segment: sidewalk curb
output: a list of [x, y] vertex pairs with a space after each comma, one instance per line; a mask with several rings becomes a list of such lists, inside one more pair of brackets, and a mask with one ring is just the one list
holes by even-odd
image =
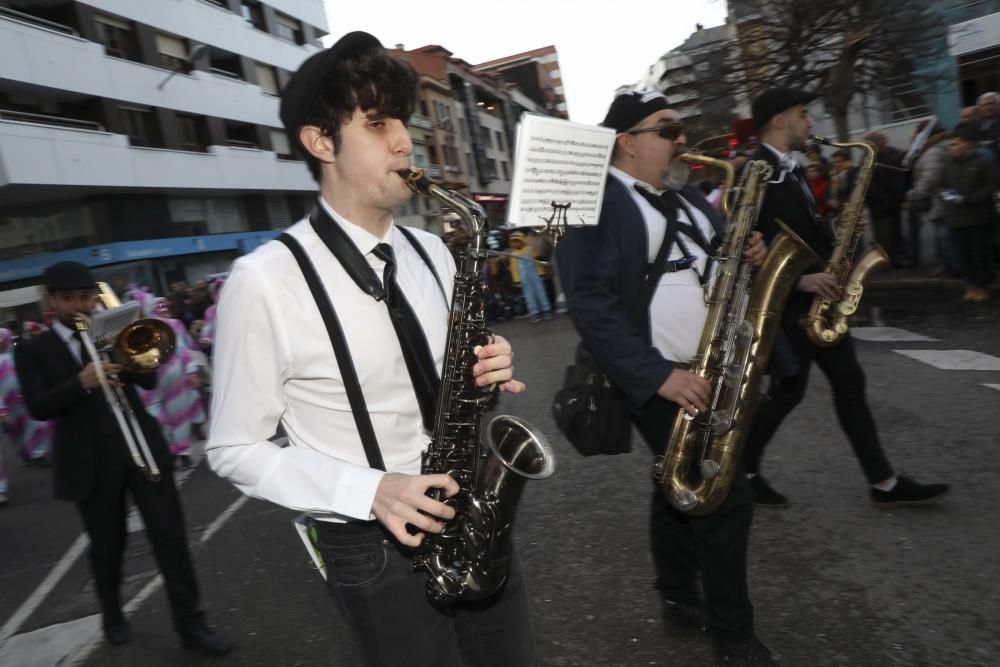
[[939, 290], [950, 291], [961, 291], [964, 286], [964, 282], [958, 279], [921, 277], [899, 277], [875, 279], [865, 285], [865, 293], [901, 291], [935, 291]]

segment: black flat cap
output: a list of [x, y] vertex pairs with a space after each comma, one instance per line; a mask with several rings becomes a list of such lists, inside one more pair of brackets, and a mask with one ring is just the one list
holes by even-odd
[[370, 50], [382, 48], [381, 44], [373, 35], [360, 31], [355, 31], [345, 35], [330, 47], [311, 56], [295, 71], [281, 93], [279, 116], [286, 130], [292, 137], [305, 124], [312, 107], [313, 100], [322, 83], [332, 69], [344, 59], [359, 55]]
[[78, 262], [65, 261], [48, 266], [44, 273], [44, 281], [46, 290], [51, 293], [65, 291], [88, 290], [96, 289], [96, 283], [88, 267]]
[[611, 104], [606, 116], [601, 125], [613, 129], [620, 134], [633, 127], [650, 115], [658, 111], [669, 108], [668, 100], [662, 93], [654, 91], [635, 91], [618, 95]]
[[769, 89], [760, 94], [752, 103], [752, 116], [755, 127], [759, 130], [771, 119], [784, 111], [800, 104], [807, 104], [813, 101], [817, 96], [802, 90], [784, 87], [778, 87]]

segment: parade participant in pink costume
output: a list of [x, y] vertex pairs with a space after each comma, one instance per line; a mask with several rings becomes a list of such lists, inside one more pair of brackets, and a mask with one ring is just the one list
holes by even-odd
[[171, 453], [178, 458], [181, 466], [190, 466], [192, 424], [205, 422], [205, 411], [197, 389], [198, 379], [198, 370], [192, 355], [193, 343], [183, 323], [170, 317], [168, 301], [163, 298], [153, 298], [144, 291], [136, 290], [132, 296], [143, 305], [144, 315], [162, 320], [169, 324], [176, 334], [176, 351], [170, 361], [159, 368], [157, 386], [154, 390], [141, 392], [148, 411], [158, 419], [167, 437]]
[[[7, 504], [9, 495], [9, 487], [5, 468], [3, 464], [2, 455], [0, 451], [0, 506]], [[0, 397], [0, 425], [5, 425], [8, 414], [5, 403]]]
[[[48, 454], [52, 445], [53, 429], [51, 422], [46, 421], [42, 422], [32, 419], [23, 405], [20, 388], [13, 361], [12, 332], [5, 328], [0, 330], [0, 402], [4, 405], [7, 416], [3, 423], [3, 429], [26, 462], [30, 464], [46, 464]], [[42, 331], [41, 325], [31, 322], [26, 322], [23, 330], [35, 336]]]

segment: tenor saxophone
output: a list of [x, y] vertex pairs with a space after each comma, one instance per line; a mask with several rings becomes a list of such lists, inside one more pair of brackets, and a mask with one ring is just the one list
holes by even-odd
[[493, 337], [485, 322], [485, 287], [482, 280], [482, 270], [487, 254], [483, 239], [489, 222], [480, 204], [431, 182], [420, 169], [412, 168], [398, 172], [414, 192], [431, 196], [458, 214], [470, 235], [469, 242], [459, 256], [452, 297], [450, 321], [431, 442], [422, 457], [422, 474], [447, 474], [457, 481], [461, 491], [451, 498], [441, 499], [439, 490], [431, 490], [430, 495], [455, 509], [455, 517], [446, 522], [442, 534], [427, 534], [414, 555], [414, 571], [423, 570], [428, 575], [426, 593], [434, 604], [446, 605], [459, 598], [467, 600], [485, 599], [500, 589], [507, 579], [512, 550], [511, 535], [517, 502], [527, 479], [545, 479], [555, 471], [555, 454], [544, 436], [521, 418], [505, 415], [495, 417], [482, 429], [483, 417], [496, 389], [477, 387], [470, 370], [477, 361], [473, 348], [490, 343]]
[[[671, 506], [690, 515], [704, 515], [716, 510], [729, 492], [755, 408], [784, 305], [803, 268], [820, 260], [804, 241], [785, 226], [772, 243], [763, 265], [755, 272], [743, 258], [743, 250], [757, 220], [772, 168], [766, 161], [754, 160], [745, 164], [722, 245], [705, 324], [691, 371], [708, 381], [711, 391], [709, 409], [691, 419], [681, 410], [676, 417], [662, 459], [655, 465], [654, 474]], [[724, 161], [688, 153], [679, 158], [687, 162], [719, 167], [727, 171], [727, 183], [733, 183], [732, 166]]]
[[855, 263], [853, 260], [858, 244], [864, 235], [864, 227], [859, 223], [876, 159], [875, 144], [866, 140], [847, 142], [833, 142], [823, 137], [813, 136], [813, 140], [836, 148], [860, 148], [865, 154], [849, 199], [838, 218], [834, 250], [824, 270], [833, 275], [841, 292], [840, 300], [830, 300], [818, 295], [813, 299], [810, 309], [803, 319], [802, 324], [810, 340], [820, 346], [831, 346], [842, 340], [849, 330], [848, 319], [858, 310], [865, 283], [873, 273], [888, 264], [890, 258], [878, 244], [873, 244]]

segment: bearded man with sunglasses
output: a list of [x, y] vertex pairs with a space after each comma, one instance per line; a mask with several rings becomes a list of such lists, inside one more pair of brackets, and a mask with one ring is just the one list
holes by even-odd
[[[682, 408], [691, 416], [708, 408], [709, 384], [689, 370], [708, 312], [703, 296], [712, 279], [712, 256], [722, 235], [725, 221], [694, 187], [682, 187], [687, 166], [673, 159], [687, 143], [679, 117], [661, 93], [632, 92], [616, 97], [602, 124], [617, 132], [598, 226], [570, 229], [556, 250], [556, 260], [572, 319], [586, 349], [624, 395], [633, 410], [633, 421], [654, 455], [662, 455], [676, 414]], [[673, 630], [708, 627], [719, 665], [776, 665], [767, 648], [756, 638], [746, 576], [747, 547], [752, 514], [752, 494], [745, 475], [737, 474], [729, 495], [716, 513], [694, 518], [671, 508], [657, 484], [653, 484], [650, 534], [656, 578], [665, 621]], [[767, 251], [759, 234], [754, 235], [745, 252], [749, 261], [759, 265]], [[658, 257], [662, 244], [666, 257]]]

